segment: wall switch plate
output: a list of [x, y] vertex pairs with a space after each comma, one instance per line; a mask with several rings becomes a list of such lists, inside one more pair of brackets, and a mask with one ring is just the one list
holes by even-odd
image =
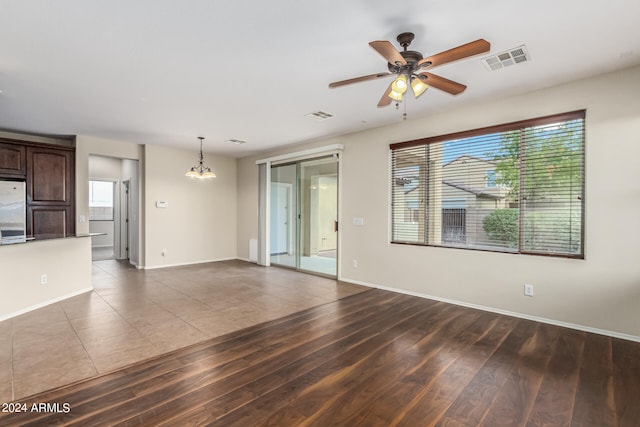
[[352, 262], [352, 266], [353, 268], [357, 268], [358, 266], [358, 261], [354, 259]]
[[524, 295], [527, 296], [533, 297], [534, 295], [534, 286], [531, 284], [524, 284]]
[[43, 285], [47, 284], [47, 275], [45, 274], [41, 274], [40, 279], [40, 284]]
[[364, 224], [364, 219], [362, 218], [356, 218], [354, 217], [352, 221], [353, 225], [358, 226], [363, 226]]

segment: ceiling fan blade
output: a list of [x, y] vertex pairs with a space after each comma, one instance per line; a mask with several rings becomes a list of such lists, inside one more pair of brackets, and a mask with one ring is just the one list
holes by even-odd
[[393, 81], [388, 87], [387, 89], [379, 101], [377, 105], [377, 107], [383, 107], [389, 105], [393, 100], [388, 95], [391, 93]]
[[385, 72], [378, 73], [359, 77], [358, 77], [340, 81], [330, 83], [328, 88], [334, 88], [346, 85], [360, 82], [365, 81], [372, 80], [392, 75], [391, 73]]
[[373, 41], [368, 44], [374, 49], [381, 55], [391, 64], [395, 64], [399, 62], [402, 65], [406, 65], [407, 63], [398, 50], [388, 41]]
[[467, 86], [445, 78], [443, 77], [426, 72], [420, 73], [420, 75], [427, 78], [422, 80], [428, 85], [451, 94], [456, 95], [464, 91], [467, 87]]
[[479, 54], [487, 52], [490, 50], [490, 43], [483, 39], [479, 39], [474, 41], [442, 52], [423, 59], [418, 62], [424, 67], [432, 67], [441, 65]]

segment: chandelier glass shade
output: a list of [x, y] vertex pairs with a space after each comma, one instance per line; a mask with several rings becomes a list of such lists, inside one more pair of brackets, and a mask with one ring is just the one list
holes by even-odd
[[190, 170], [186, 172], [185, 176], [192, 178], [203, 179], [208, 179], [217, 177], [213, 171], [212, 171], [210, 167], [204, 165], [203, 156], [202, 146], [204, 137], [197, 137], [200, 141], [199, 163], [196, 165], [190, 168]]

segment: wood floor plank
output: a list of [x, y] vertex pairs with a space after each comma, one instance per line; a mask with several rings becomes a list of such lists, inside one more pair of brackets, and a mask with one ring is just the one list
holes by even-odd
[[630, 346], [628, 342], [618, 339], [612, 338], [613, 383], [615, 406], [618, 425], [621, 427], [639, 426], [640, 420], [640, 345]]
[[[507, 348], [513, 350], [519, 349], [524, 341], [531, 326], [526, 321], [516, 321], [509, 330], [492, 328], [468, 346], [469, 351], [457, 351], [460, 353], [431, 385], [423, 390], [411, 404], [410, 409], [400, 417], [396, 417], [392, 425], [410, 426], [422, 421], [423, 425], [435, 425], [486, 362], [500, 349]], [[482, 348], [487, 350], [477, 352]], [[420, 420], [430, 420], [425, 422]]]
[[496, 394], [492, 404], [479, 425], [489, 427], [496, 427], [501, 426], [508, 427], [525, 425], [541, 384], [550, 359], [555, 349], [555, 345], [561, 333], [562, 329], [558, 327], [542, 324], [537, 324], [535, 332], [517, 354], [517, 360], [510, 371], [509, 375], [500, 391]]
[[526, 425], [533, 426], [567, 426], [571, 424], [579, 373], [584, 345], [585, 333], [567, 329], [557, 340], [555, 349], [550, 360], [541, 385]]
[[355, 417], [359, 411], [366, 407], [377, 397], [384, 393], [402, 377], [408, 375], [420, 365], [426, 363], [440, 351], [444, 345], [445, 337], [443, 332], [447, 323], [454, 321], [463, 312], [454, 310], [454, 306], [442, 304], [433, 310], [436, 314], [432, 320], [427, 322], [430, 326], [429, 331], [417, 325], [416, 330], [421, 330], [423, 335], [421, 339], [396, 356], [392, 362], [374, 372], [368, 372], [368, 375], [359, 382], [353, 382], [348, 390], [334, 397], [335, 402], [330, 405], [326, 405], [308, 417], [302, 425], [324, 426], [329, 425], [348, 425], [350, 419]]
[[572, 426], [596, 427], [607, 426], [612, 426], [616, 424], [614, 405], [613, 374], [613, 368], [611, 338], [598, 335], [590, 334], [585, 337], [585, 341], [581, 368], [579, 374], [577, 391], [572, 420]]
[[[371, 413], [384, 420], [390, 425], [398, 423], [419, 405], [422, 397], [434, 388], [438, 388], [442, 374], [465, 354], [465, 350], [477, 344], [476, 350], [473, 357], [477, 356], [481, 359], [491, 354], [511, 328], [502, 328], [507, 324], [498, 321], [499, 316], [455, 307], [461, 313], [456, 319], [441, 329], [442, 347], [433, 357], [419, 364], [396, 382], [386, 392], [381, 394], [367, 406], [362, 408], [350, 421], [354, 426], [364, 421]], [[422, 418], [420, 422], [424, 425], [425, 421], [434, 418]], [[461, 363], [459, 373], [464, 370]]]
[[[395, 362], [398, 354], [425, 337], [427, 333], [411, 326], [432, 321], [436, 314], [433, 310], [417, 312], [414, 316], [406, 316], [392, 327], [353, 347], [346, 352], [329, 358], [325, 363], [269, 393], [262, 396], [234, 413], [219, 419], [220, 425], [246, 425], [248, 420], [258, 425], [277, 425], [276, 419], [287, 419], [287, 413], [303, 414], [308, 420], [324, 406], [332, 406], [349, 387], [353, 387], [367, 377]], [[285, 406], [280, 398], [285, 394], [291, 404]]]
[[70, 413], [0, 414], [0, 426], [129, 426], [188, 425], [243, 426], [262, 425], [293, 426], [376, 426], [483, 425], [488, 427], [512, 425], [637, 426], [640, 415], [640, 343], [619, 340], [380, 290], [369, 291], [235, 332], [91, 379], [29, 398], [30, 402], [71, 403]]

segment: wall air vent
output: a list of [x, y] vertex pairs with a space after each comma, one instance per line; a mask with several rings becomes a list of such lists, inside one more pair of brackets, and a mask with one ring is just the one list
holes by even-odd
[[304, 115], [307, 117], [309, 117], [319, 121], [322, 121], [333, 117], [334, 115], [331, 113], [319, 110], [319, 111], [312, 112]]
[[498, 70], [513, 65], [525, 62], [531, 61], [531, 58], [525, 45], [522, 45], [515, 48], [496, 54], [486, 57], [482, 59], [483, 64], [491, 71]]

